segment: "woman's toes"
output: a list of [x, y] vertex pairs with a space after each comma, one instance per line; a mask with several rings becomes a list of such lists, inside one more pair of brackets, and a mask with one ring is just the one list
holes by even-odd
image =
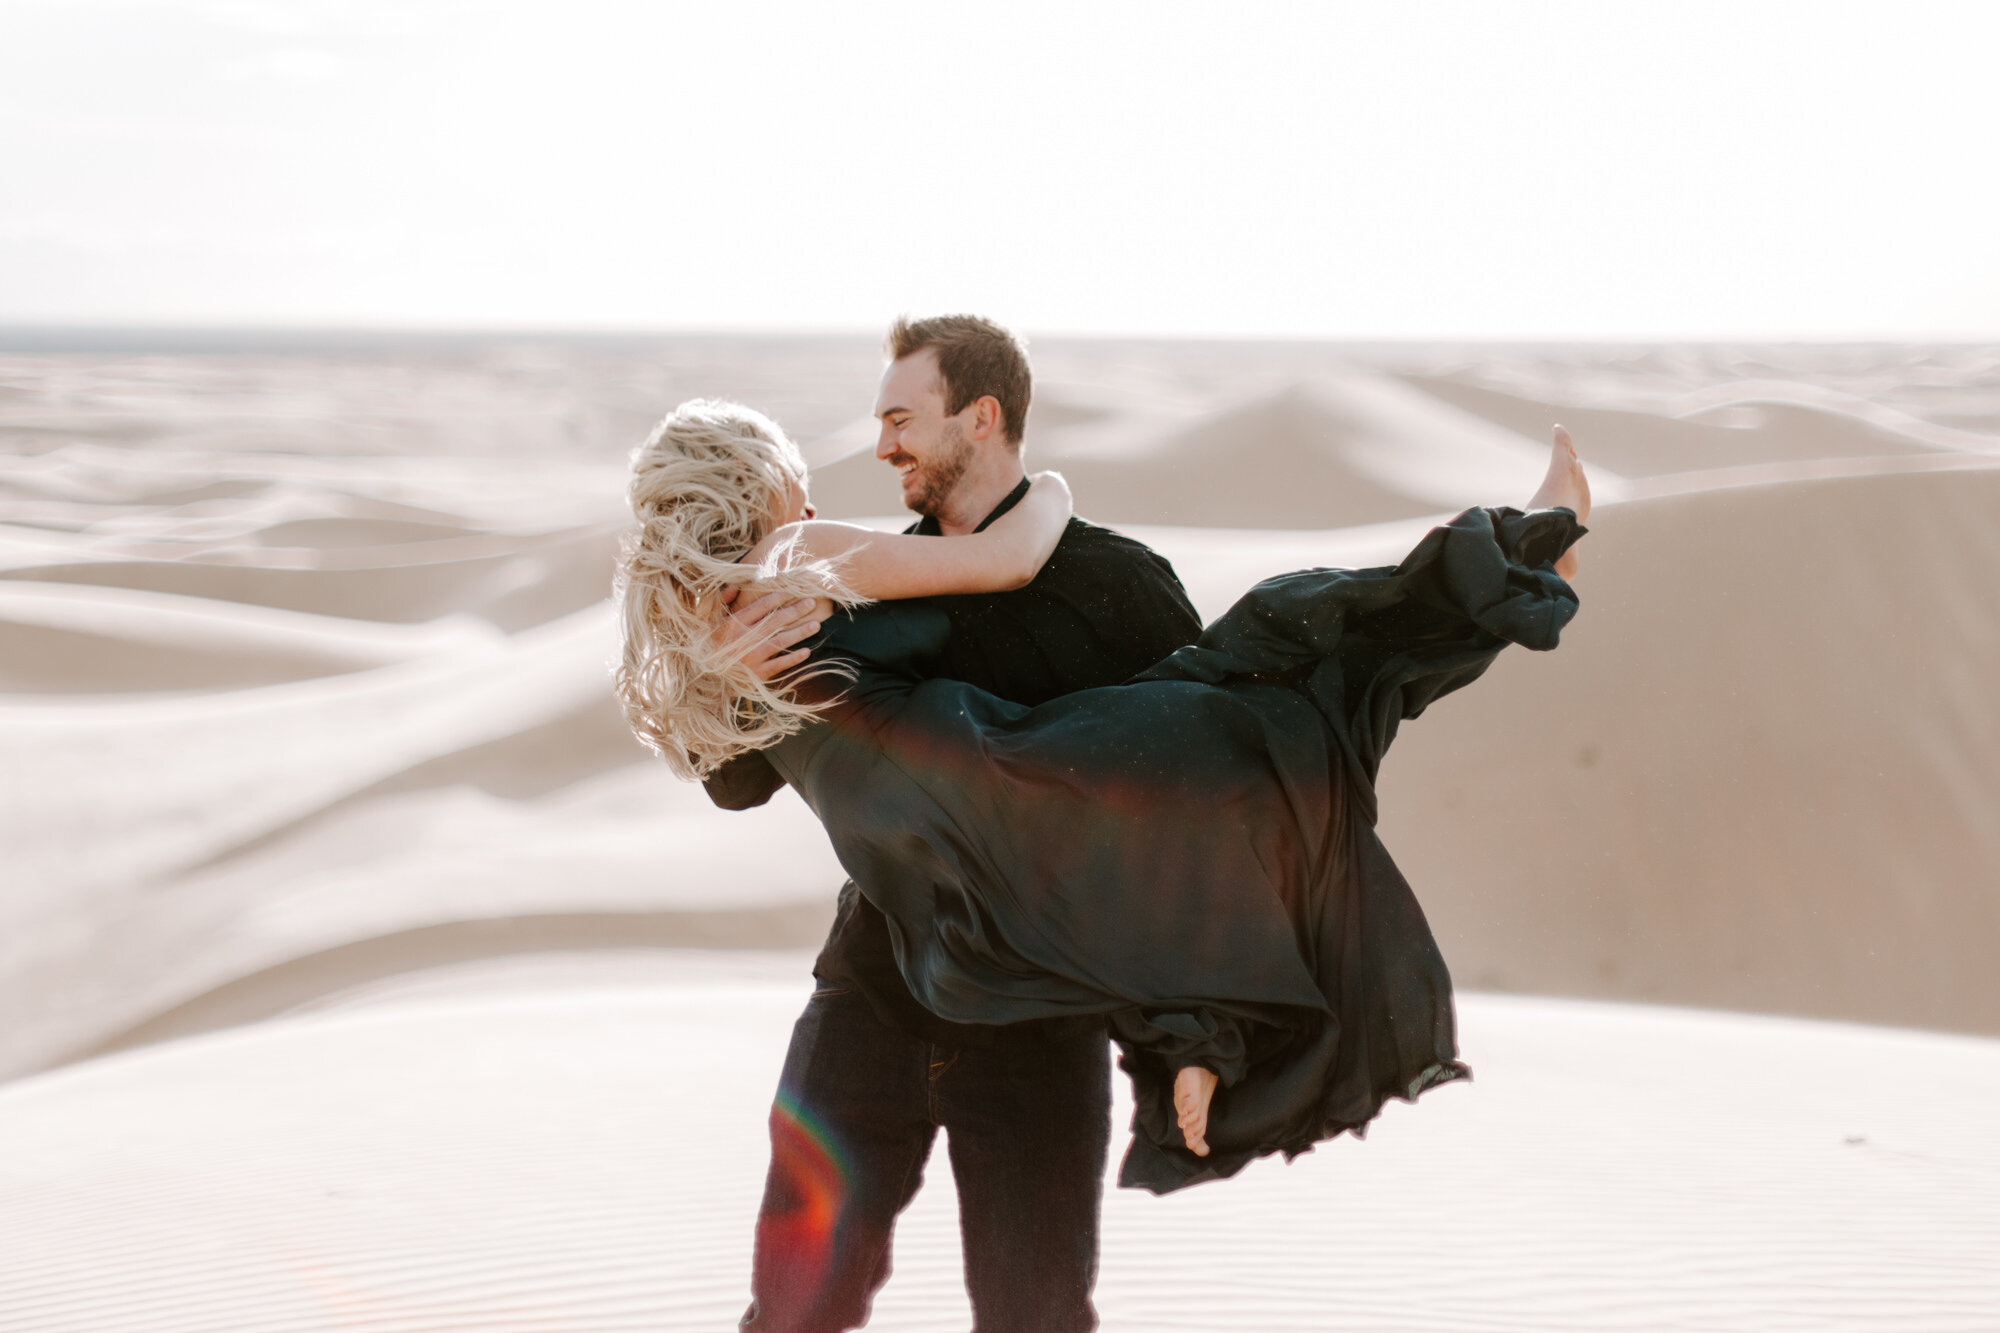
[[1205, 1135], [1209, 1106], [1217, 1081], [1215, 1074], [1198, 1066], [1187, 1066], [1178, 1071], [1174, 1083], [1173, 1100], [1177, 1115], [1177, 1123], [1187, 1147], [1195, 1156], [1208, 1156], [1209, 1150]]
[[1540, 485], [1527, 506], [1531, 509], [1558, 507], [1570, 508], [1581, 520], [1587, 517], [1590, 503], [1588, 482], [1572, 439], [1566, 428], [1559, 425], [1553, 427], [1551, 453], [1548, 468]]

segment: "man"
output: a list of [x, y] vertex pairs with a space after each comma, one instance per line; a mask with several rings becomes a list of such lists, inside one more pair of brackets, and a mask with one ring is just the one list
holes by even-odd
[[[917, 1004], [899, 973], [886, 921], [850, 881], [841, 891], [836, 921], [814, 970], [819, 985], [795, 1028], [772, 1117], [773, 1158], [758, 1225], [752, 1304], [741, 1327], [797, 1333], [858, 1328], [889, 1273], [893, 1221], [914, 1195], [938, 1128], [945, 1127], [960, 1201], [967, 1287], [979, 1333], [1056, 1333], [1092, 1329], [1101, 1184], [1109, 1141], [1110, 1065], [1103, 1020], [1084, 1016], [989, 1028], [947, 1023]], [[1033, 583], [1014, 592], [938, 599], [953, 625], [941, 672], [1025, 705], [1125, 679], [1198, 636], [1201, 625], [1170, 565], [1147, 547], [1076, 518]], [[874, 412], [882, 425], [875, 454], [899, 473], [904, 504], [923, 518], [908, 531], [938, 536], [975, 532], [1005, 513], [1028, 489], [1020, 448], [1032, 389], [1026, 354], [1016, 337], [984, 318], [950, 316], [895, 324]], [[799, 663], [810, 623], [764, 598], [737, 610], [725, 629], [767, 677]], [[735, 810], [763, 803], [780, 783], [767, 761], [753, 753], [724, 766], [706, 785], [716, 803]]]

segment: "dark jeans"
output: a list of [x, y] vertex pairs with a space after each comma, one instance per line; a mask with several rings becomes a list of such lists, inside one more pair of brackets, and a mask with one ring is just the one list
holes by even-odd
[[796, 1024], [771, 1117], [772, 1163], [757, 1227], [752, 1303], [740, 1327], [782, 1333], [833, 1333], [865, 1324], [873, 1296], [889, 1276], [893, 1220], [915, 1195], [938, 1126], [945, 1127], [960, 1202], [965, 1268], [976, 1333], [1068, 1333], [1097, 1327], [1090, 1296], [1097, 1268], [1097, 1224], [1109, 1138], [1110, 1072], [1107, 1037], [1100, 1019], [1056, 1019], [999, 1028], [991, 1045], [944, 1048], [883, 1023], [861, 995], [823, 986]]

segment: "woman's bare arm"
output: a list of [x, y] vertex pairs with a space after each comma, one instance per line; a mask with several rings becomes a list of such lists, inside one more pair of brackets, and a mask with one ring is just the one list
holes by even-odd
[[753, 552], [752, 562], [795, 534], [799, 542], [794, 559], [840, 559], [842, 580], [855, 592], [870, 599], [889, 600], [927, 596], [1012, 590], [1030, 583], [1057, 546], [1073, 510], [1070, 492], [1060, 473], [1037, 473], [1023, 501], [979, 533], [949, 537], [888, 534], [851, 524], [811, 519], [778, 528]]

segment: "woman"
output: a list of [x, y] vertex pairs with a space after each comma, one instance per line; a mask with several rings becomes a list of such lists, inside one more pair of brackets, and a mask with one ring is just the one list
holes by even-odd
[[[1479, 675], [1508, 641], [1550, 649], [1577, 605], [1565, 578], [1589, 499], [1581, 468], [1562, 430], [1531, 511], [1473, 509], [1431, 532], [1396, 569], [1304, 571], [1265, 581], [1186, 647], [1129, 683], [1025, 708], [927, 672], [950, 630], [942, 611], [911, 598], [1021, 587], [1054, 549], [1071, 507], [1061, 478], [1042, 473], [1022, 503], [976, 536], [895, 536], [811, 518], [801, 457], [773, 422], [734, 404], [694, 402], [675, 410], [635, 454], [630, 496], [639, 525], [620, 562], [625, 641], [618, 688], [635, 731], [685, 777], [701, 777], [740, 752], [759, 748], [820, 817], [845, 868], [890, 923], [899, 966], [918, 1000], [947, 1020], [996, 1024], [1069, 1013], [1104, 1013], [1135, 1085], [1135, 1136], [1120, 1181], [1164, 1192], [1368, 1124], [1383, 1103], [1468, 1074], [1456, 1058], [1449, 978], [1415, 900], [1375, 835], [1374, 774], [1399, 722]], [[823, 626], [790, 673], [768, 685], [713, 633], [729, 588], [746, 585], [819, 601]]]

